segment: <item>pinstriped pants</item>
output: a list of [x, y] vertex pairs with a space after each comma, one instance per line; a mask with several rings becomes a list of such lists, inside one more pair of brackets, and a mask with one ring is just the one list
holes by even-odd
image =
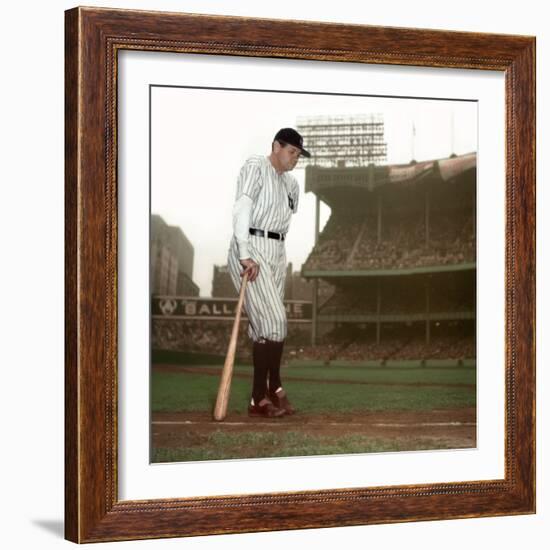
[[[287, 318], [283, 301], [284, 295], [286, 271], [286, 254], [284, 241], [251, 235], [249, 239], [249, 247], [251, 258], [260, 265], [259, 273], [254, 282], [247, 284], [244, 303], [249, 322], [248, 335], [252, 340], [257, 341], [263, 338], [281, 342], [287, 337]], [[241, 274], [244, 269], [241, 265], [238, 258], [238, 248], [235, 238], [232, 238], [228, 256], [228, 265], [230, 276], [238, 293], [240, 289], [242, 279]]]

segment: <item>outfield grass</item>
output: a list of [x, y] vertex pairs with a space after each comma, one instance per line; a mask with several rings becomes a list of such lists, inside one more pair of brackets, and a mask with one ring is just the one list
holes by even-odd
[[[444, 368], [420, 367], [415, 368], [344, 366], [337, 367], [312, 365], [313, 366], [303, 366], [283, 367], [282, 374], [284, 380], [303, 378], [322, 380], [345, 380], [350, 382], [387, 383], [399, 383], [467, 384], [474, 385], [476, 381], [476, 369], [469, 367], [448, 367]], [[252, 365], [236, 365], [233, 372], [252, 375]], [[215, 368], [220, 369], [221, 365], [211, 364], [188, 364], [181, 367], [189, 366], [198, 369], [204, 368], [209, 369]]]
[[[469, 407], [475, 406], [476, 400], [475, 384], [476, 376], [475, 369], [461, 367], [440, 369], [424, 368], [417, 369], [342, 367], [294, 367], [283, 370], [283, 380], [286, 389], [301, 412], [322, 413], [399, 410], [424, 410]], [[211, 411], [215, 401], [220, 377], [204, 374], [153, 371], [152, 380], [151, 403], [153, 412]], [[228, 411], [245, 414], [251, 388], [251, 378], [233, 377]], [[234, 371], [252, 376], [252, 368], [238, 365]], [[433, 386], [417, 386], [413, 384], [438, 384]], [[331, 380], [339, 383], [326, 383]]]
[[[462, 367], [454, 368], [421, 368], [373, 367], [349, 366], [344, 367], [303, 366], [282, 369], [285, 379], [300, 378], [314, 378], [320, 380], [342, 380], [375, 383], [393, 383], [397, 384], [402, 383], [408, 384], [413, 383], [454, 384], [476, 384], [476, 369]], [[250, 372], [250, 368], [240, 367], [237, 371]]]

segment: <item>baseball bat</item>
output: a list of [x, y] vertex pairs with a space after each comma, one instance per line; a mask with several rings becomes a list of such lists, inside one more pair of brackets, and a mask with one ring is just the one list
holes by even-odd
[[222, 371], [221, 378], [218, 390], [216, 402], [213, 415], [214, 420], [219, 421], [223, 421], [226, 416], [235, 357], [240, 321], [248, 275], [246, 272], [242, 279], [240, 292], [236, 310], [236, 314], [226, 357]]

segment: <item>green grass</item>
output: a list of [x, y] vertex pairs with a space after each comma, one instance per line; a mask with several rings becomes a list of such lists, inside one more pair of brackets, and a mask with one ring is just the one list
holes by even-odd
[[[200, 411], [210, 411], [214, 408], [219, 382], [219, 378], [215, 376], [192, 374], [162, 373], [153, 372], [152, 379], [151, 404], [153, 412]], [[233, 379], [231, 387], [230, 403], [227, 411], [240, 412], [246, 412], [251, 382], [247, 380]]]
[[[343, 412], [401, 410], [424, 410], [446, 408], [473, 407], [476, 403], [475, 380], [475, 370], [466, 368], [446, 369], [380, 369], [353, 367], [326, 368], [320, 367], [298, 367], [283, 370], [283, 383], [294, 404], [304, 413], [332, 413]], [[153, 371], [151, 396], [153, 412], [199, 411], [211, 411], [215, 401], [219, 380], [218, 376], [197, 374]], [[251, 367], [237, 366], [235, 372], [247, 373], [250, 377], [245, 379], [234, 377], [232, 383], [229, 412], [245, 413], [251, 389]], [[401, 384], [441, 384], [436, 386], [399, 385]], [[345, 383], [325, 383], [330, 380], [345, 380]], [[454, 387], [450, 384], [468, 384], [470, 387]], [[309, 381], [296, 380], [296, 378], [313, 379]]]
[[343, 435], [339, 437], [321, 437], [293, 431], [281, 433], [265, 432], [227, 433], [216, 431], [194, 445], [186, 447], [153, 449], [152, 462], [164, 462], [210, 460], [241, 458], [256, 458], [325, 455], [419, 450], [424, 449], [448, 448], [444, 441], [424, 438], [413, 441], [375, 438], [360, 435]]
[[[380, 367], [343, 366], [339, 367], [316, 366], [296, 366], [292, 367], [283, 367], [282, 372], [285, 381], [294, 378], [306, 378], [320, 380], [345, 380], [351, 382], [386, 383], [403, 383], [408, 384], [413, 383], [454, 384], [476, 384], [476, 370], [468, 367], [442, 368], [419, 367], [415, 368]], [[233, 372], [246, 374], [252, 376], [252, 365], [236, 365]], [[198, 368], [204, 367], [221, 369], [221, 365], [211, 364], [188, 364], [180, 366]]]
[[374, 383], [424, 383], [447, 384], [475, 384], [476, 378], [476, 369], [464, 368], [443, 369], [433, 368], [418, 368], [414, 369], [408, 368], [401, 369], [397, 368], [331, 367], [294, 367], [283, 369], [283, 373], [287, 378], [298, 377], [314, 378], [320, 380], [343, 380]]
[[151, 357], [153, 364], [165, 364], [194, 365], [224, 365], [224, 357], [217, 355], [192, 352], [186, 352], [171, 350], [153, 350]]

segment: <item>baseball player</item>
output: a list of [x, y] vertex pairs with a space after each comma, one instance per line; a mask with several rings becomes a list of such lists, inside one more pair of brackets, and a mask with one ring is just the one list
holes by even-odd
[[248, 411], [250, 416], [278, 417], [295, 412], [282, 386], [280, 374], [281, 359], [287, 330], [287, 319], [283, 302], [285, 285], [286, 265], [285, 239], [290, 225], [291, 216], [298, 210], [299, 188], [297, 181], [289, 173], [296, 165], [300, 156], [310, 157], [310, 153], [304, 149], [302, 136], [293, 128], [282, 128], [274, 137], [271, 154], [267, 156], [253, 156], [247, 159], [239, 174], [233, 214], [233, 234], [228, 255], [229, 272], [236, 289], [240, 289], [242, 276], [248, 272], [248, 283], [246, 288], [244, 305], [249, 319], [248, 334], [253, 342], [253, 357], [254, 371], [252, 395]]

